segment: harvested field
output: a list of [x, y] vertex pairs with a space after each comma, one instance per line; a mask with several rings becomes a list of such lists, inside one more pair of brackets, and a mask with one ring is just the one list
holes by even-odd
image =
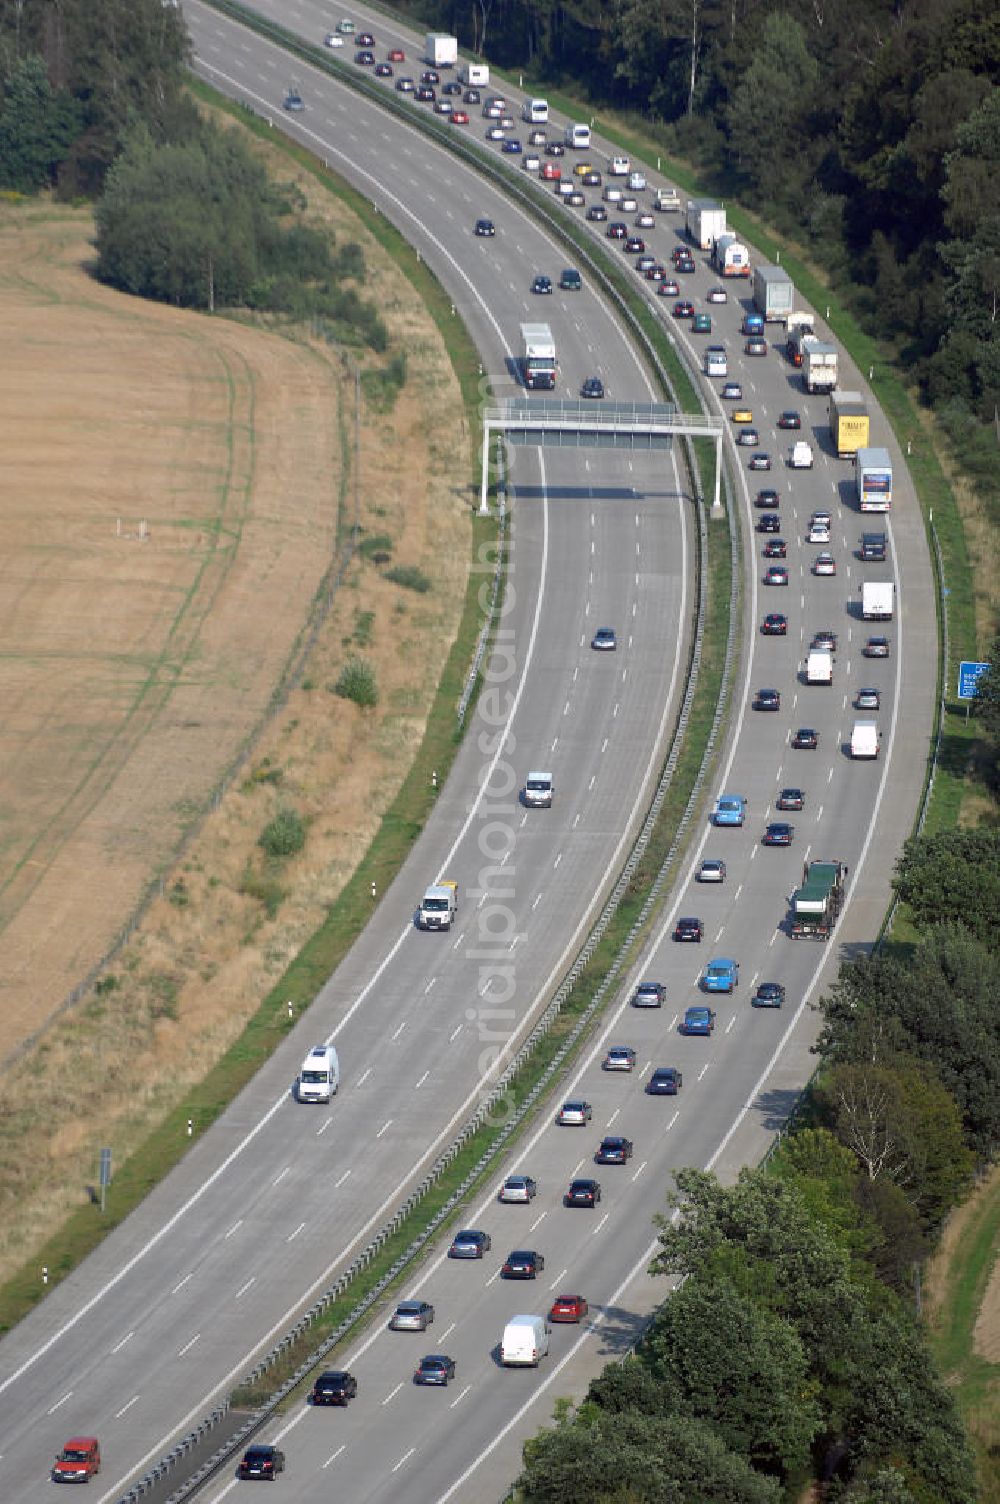
[[[341, 391], [340, 356], [320, 346], [120, 298], [86, 278], [87, 215], [34, 208], [0, 213], [0, 290], [12, 352], [0, 390], [7, 430], [16, 433], [16, 478], [0, 505], [13, 506], [6, 571], [4, 688], [7, 692], [0, 802], [5, 814], [0, 921], [5, 952], [17, 938], [18, 969], [3, 968], [3, 1054], [41, 1027], [122, 926], [150, 878], [163, 868], [245, 738], [264, 720], [271, 694], [305, 627], [336, 546], [343, 446], [353, 464], [354, 381]], [[113, 1142], [118, 1164], [231, 1044], [348, 877], [401, 783], [421, 737], [436, 684], [425, 670], [455, 634], [470, 560], [469, 441], [458, 387], [434, 324], [392, 262], [342, 205], [269, 148], [275, 175], [300, 182], [313, 217], [364, 246], [371, 295], [409, 358], [409, 377], [392, 412], [362, 415], [360, 506], [361, 535], [385, 535], [391, 563], [419, 567], [431, 583], [425, 594], [394, 585], [374, 562], [357, 556], [323, 620], [299, 687], [265, 727], [235, 782], [201, 827], [98, 989], [44, 1030], [44, 1039], [0, 1076], [0, 1279], [9, 1277], [87, 1196], [97, 1145]], [[257, 846], [262, 827], [285, 806], [301, 815], [307, 838], [299, 855], [272, 863]], [[360, 653], [376, 671], [379, 705], [365, 712], [330, 692], [342, 665]], [[52, 1087], [71, 1060], [77, 1084], [72, 1098]], [[51, 438], [44, 393], [58, 392], [59, 429]], [[346, 523], [353, 522], [353, 485], [347, 488]]]

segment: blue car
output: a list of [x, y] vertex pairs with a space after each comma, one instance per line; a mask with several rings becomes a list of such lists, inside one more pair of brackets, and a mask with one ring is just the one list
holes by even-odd
[[718, 798], [713, 816], [713, 823], [717, 826], [743, 826], [747, 807], [747, 802], [744, 796], [724, 794]]
[[701, 987], [707, 992], [722, 992], [731, 993], [738, 984], [739, 978], [739, 965], [735, 960], [724, 958], [717, 958], [710, 961], [706, 967], [701, 980]]
[[502, 152], [509, 154], [520, 154], [522, 151], [522, 144], [520, 140], [516, 138], [507, 138], [503, 143], [501, 148]]
[[693, 1006], [686, 1010], [682, 1027], [682, 1033], [689, 1035], [712, 1035], [715, 1023], [715, 1013], [706, 1006]]

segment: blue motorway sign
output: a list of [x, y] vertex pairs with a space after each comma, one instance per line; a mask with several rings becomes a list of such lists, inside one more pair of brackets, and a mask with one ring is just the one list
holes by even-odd
[[976, 698], [978, 680], [989, 668], [988, 662], [968, 661], [961, 661], [959, 667], [958, 698], [969, 700]]

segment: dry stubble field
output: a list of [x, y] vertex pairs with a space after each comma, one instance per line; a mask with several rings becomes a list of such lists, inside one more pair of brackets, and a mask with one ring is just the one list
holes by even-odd
[[[250, 759], [113, 965], [105, 989], [57, 1017], [61, 1001], [118, 934], [152, 875], [168, 868], [181, 835], [247, 737], [265, 721], [269, 699], [302, 634], [335, 551], [343, 440], [353, 445], [353, 390], [335, 353], [300, 340], [124, 298], [92, 282], [85, 270], [91, 226], [87, 212], [42, 206], [0, 209], [0, 300], [8, 355], [0, 381], [8, 477], [4, 493], [0, 770], [0, 1280], [10, 1275], [88, 1192], [99, 1145], [112, 1143], [119, 1163], [229, 1044], [325, 911], [367, 845], [419, 742], [436, 680], [426, 671], [457, 628], [469, 558], [469, 449], [457, 385], [438, 333], [389, 258], [336, 200], [274, 153], [277, 176], [298, 176], [314, 219], [364, 246], [370, 283], [394, 339], [410, 352], [410, 377], [391, 415], [364, 414], [361, 447], [361, 525], [391, 537], [393, 562], [419, 565], [434, 583], [426, 596], [400, 589], [359, 558], [334, 598], [302, 680], [283, 712], [267, 721]], [[281, 872], [282, 900], [272, 915], [260, 898], [260, 830], [281, 804], [294, 805], [309, 825], [305, 850]], [[381, 703], [365, 714], [329, 691], [344, 658], [360, 650], [377, 669]]]

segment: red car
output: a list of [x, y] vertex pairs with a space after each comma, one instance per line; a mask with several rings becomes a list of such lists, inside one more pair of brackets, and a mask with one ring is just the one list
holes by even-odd
[[405, 61], [405, 54], [403, 50], [398, 48], [394, 48], [389, 51], [387, 60], [391, 63], [400, 63]]
[[580, 1295], [560, 1295], [554, 1301], [549, 1312], [548, 1320], [553, 1323], [579, 1323], [587, 1316], [589, 1309], [588, 1302]]
[[61, 1452], [57, 1455], [52, 1471], [52, 1477], [54, 1481], [75, 1483], [87, 1481], [99, 1473], [101, 1464], [100, 1447], [97, 1439], [93, 1437], [75, 1437], [67, 1441]]
[[469, 125], [469, 114], [464, 111], [456, 110], [451, 112], [451, 123], [455, 125]]
[[549, 162], [545, 162], [541, 169], [541, 176], [543, 180], [557, 182], [561, 180], [561, 168], [557, 163]]

